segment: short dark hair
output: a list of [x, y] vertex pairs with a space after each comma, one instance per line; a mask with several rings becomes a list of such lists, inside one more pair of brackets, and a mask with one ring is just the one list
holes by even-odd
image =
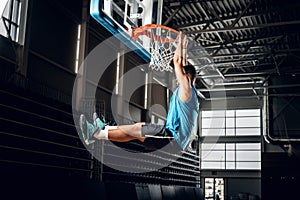
[[192, 80], [194, 80], [196, 77], [196, 70], [194, 66], [192, 65], [186, 65], [184, 68], [184, 70], [186, 74], [190, 74], [192, 76]]

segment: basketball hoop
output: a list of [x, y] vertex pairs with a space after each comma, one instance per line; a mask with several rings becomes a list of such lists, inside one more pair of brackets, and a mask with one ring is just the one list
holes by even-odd
[[136, 41], [140, 43], [151, 55], [150, 67], [157, 71], [172, 71], [172, 67], [170, 65], [177, 47], [179, 40], [179, 36], [180, 32], [166, 26], [154, 24], [147, 25], [132, 29], [132, 38]]

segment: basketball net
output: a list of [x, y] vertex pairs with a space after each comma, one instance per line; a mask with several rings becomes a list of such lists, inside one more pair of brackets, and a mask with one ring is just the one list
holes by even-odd
[[151, 55], [150, 67], [154, 70], [159, 71], [171, 71], [174, 69], [170, 65], [178, 45], [180, 32], [166, 26], [154, 24], [147, 25], [132, 29], [132, 38], [136, 41], [140, 43]]

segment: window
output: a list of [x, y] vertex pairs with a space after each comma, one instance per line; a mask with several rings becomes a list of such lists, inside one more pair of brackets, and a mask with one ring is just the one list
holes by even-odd
[[76, 47], [76, 51], [75, 66], [75, 72], [77, 75], [79, 68], [79, 66], [80, 62], [79, 64], [80, 50], [80, 46], [81, 30], [81, 26], [79, 23], [77, 30], [77, 36]]
[[261, 118], [260, 109], [244, 109], [242, 110], [231, 110], [209, 111], [202, 111], [202, 126], [201, 130], [202, 136], [260, 136], [261, 132]]
[[224, 200], [224, 179], [222, 178], [205, 178], [205, 187], [204, 185], [205, 191], [205, 199], [209, 200]]
[[[260, 138], [261, 132], [261, 118], [260, 109], [244, 109], [240, 110], [229, 110], [207, 111], [202, 111], [201, 126], [201, 136], [205, 137], [216, 136], [222, 137], [222, 142], [212, 143], [201, 143], [201, 169], [216, 169], [245, 170], [243, 169], [252, 170], [261, 170], [261, 143], [257, 139], [252, 141], [248, 138], [247, 141], [243, 140], [246, 136], [252, 136]], [[226, 137], [231, 136], [231, 141], [226, 142]]]
[[[1, 0], [0, 3], [0, 19], [1, 17], [0, 24], [0, 35], [9, 38], [13, 41], [20, 43], [22, 43], [24, 32], [23, 34], [24, 31], [21, 32], [21, 28], [24, 27], [26, 14], [24, 14], [25, 9], [22, 10], [22, 6], [26, 6], [21, 4], [27, 4], [27, 0], [22, 3], [20, 0]], [[21, 19], [21, 16], [25, 16], [23, 17]]]

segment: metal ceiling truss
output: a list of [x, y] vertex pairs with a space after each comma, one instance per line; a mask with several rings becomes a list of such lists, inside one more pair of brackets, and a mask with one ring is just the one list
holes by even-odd
[[299, 11], [300, 5], [300, 1], [294, 1], [290, 3], [282, 2], [274, 0], [218, 0], [165, 0], [163, 9], [166, 14], [164, 24], [183, 32], [193, 39], [196, 45], [190, 48], [188, 59], [193, 62], [198, 69], [209, 67], [215, 71], [212, 73], [200, 74], [196, 77], [202, 81], [210, 79], [218, 80], [214, 85], [199, 91], [204, 91], [203, 95], [209, 100], [208, 91], [216, 90], [219, 86], [227, 88], [226, 90], [232, 91], [236, 91], [233, 98], [238, 97], [238, 90], [246, 88], [253, 92], [248, 94], [241, 92], [241, 97], [250, 98], [264, 96], [260, 91], [265, 88], [258, 81], [259, 78], [264, 77], [266, 82], [269, 76], [278, 76], [290, 74], [295, 76], [299, 74], [300, 70], [300, 15]]

